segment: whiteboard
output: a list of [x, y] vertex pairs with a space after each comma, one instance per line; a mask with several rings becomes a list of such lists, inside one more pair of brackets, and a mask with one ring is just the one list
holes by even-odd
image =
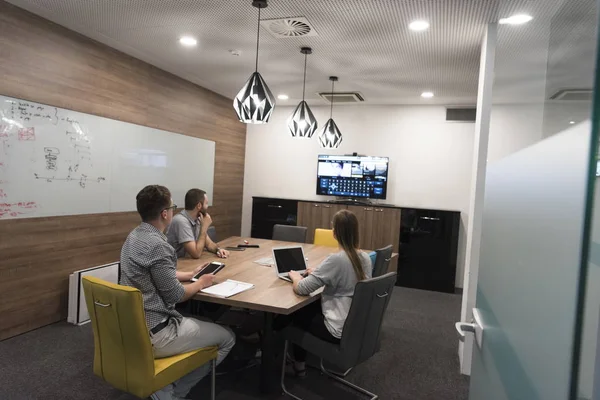
[[192, 188], [199, 188], [207, 192], [208, 198], [212, 200], [214, 174], [215, 142], [142, 126], [9, 97], [0, 96], [0, 219], [38, 217], [128, 211], [136, 211], [136, 195], [145, 185], [158, 184], [170, 189], [174, 203], [183, 208], [185, 193]]

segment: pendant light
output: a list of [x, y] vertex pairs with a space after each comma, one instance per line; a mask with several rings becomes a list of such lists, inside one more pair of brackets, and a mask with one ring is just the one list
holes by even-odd
[[307, 55], [312, 54], [312, 49], [309, 47], [302, 47], [301, 52], [305, 57], [304, 69], [303, 92], [302, 101], [299, 103], [294, 112], [288, 119], [288, 127], [293, 137], [306, 138], [311, 138], [316, 130], [317, 128], [317, 121], [305, 100], [306, 69], [307, 65]]
[[255, 71], [235, 97], [233, 102], [233, 106], [241, 122], [258, 124], [267, 123], [275, 106], [275, 99], [264, 80], [258, 71], [258, 60], [260, 32], [260, 19], [261, 9], [267, 7], [267, 0], [253, 0], [252, 5], [258, 9], [257, 45]]
[[330, 118], [323, 127], [318, 135], [319, 142], [322, 148], [338, 148], [342, 141], [342, 135], [332, 117], [332, 113], [334, 100], [334, 83], [339, 79], [334, 76], [330, 76], [329, 79], [332, 83], [331, 99]]

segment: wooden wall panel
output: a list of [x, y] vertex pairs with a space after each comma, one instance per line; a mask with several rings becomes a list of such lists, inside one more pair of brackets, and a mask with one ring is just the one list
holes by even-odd
[[[211, 211], [220, 238], [240, 234], [243, 186], [246, 126], [237, 121], [230, 100], [16, 7], [0, 0], [0, 94], [210, 140], [216, 141], [214, 192]], [[140, 222], [136, 212], [9, 220], [0, 220], [0, 340], [66, 318], [67, 306], [68, 275], [75, 270], [118, 260], [121, 246], [128, 232]], [[195, 174], [203, 171], [180, 171]]]

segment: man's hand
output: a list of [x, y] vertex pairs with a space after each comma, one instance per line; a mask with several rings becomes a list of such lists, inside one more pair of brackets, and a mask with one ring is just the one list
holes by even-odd
[[224, 249], [221, 249], [219, 248], [216, 253], [217, 256], [221, 258], [226, 258], [229, 256], [230, 252]]
[[209, 264], [210, 263], [207, 263], [200, 265], [193, 270], [194, 271], [186, 272], [177, 272], [177, 276], [179, 281], [184, 282], [191, 281], [192, 278], [201, 270]]
[[202, 264], [196, 267], [192, 273], [191, 271], [192, 277], [194, 276], [204, 268], [207, 267], [210, 263], [207, 262], [207, 263]]
[[192, 281], [191, 280], [195, 275], [194, 271], [190, 271], [192, 272], [182, 272], [178, 277], [178, 279], [182, 282]]
[[292, 281], [295, 282], [302, 280], [302, 276], [296, 271], [293, 270], [289, 271], [289, 276]]
[[207, 230], [213, 222], [211, 217], [210, 214], [206, 213], [207, 214], [200, 214], [198, 218], [198, 221], [201, 223], [202, 227], [203, 230]]
[[215, 276], [214, 274], [205, 274], [200, 277], [197, 282], [199, 282], [201, 286], [201, 288], [200, 290], [210, 286], [214, 284], [214, 280]]
[[306, 271], [306, 275], [311, 275], [316, 269], [316, 267], [307, 267]]

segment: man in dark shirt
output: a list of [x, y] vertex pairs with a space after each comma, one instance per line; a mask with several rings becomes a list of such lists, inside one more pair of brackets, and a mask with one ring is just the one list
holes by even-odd
[[[158, 185], [150, 185], [141, 190], [136, 197], [138, 211], [143, 222], [129, 234], [122, 248], [121, 255], [121, 284], [135, 287], [142, 292], [147, 325], [154, 352], [155, 358], [166, 357], [210, 346], [219, 346], [217, 364], [225, 358], [235, 343], [234, 334], [222, 326], [182, 316], [175, 308], [175, 304], [189, 299], [202, 289], [213, 284], [214, 275], [204, 275], [197, 281], [184, 285], [180, 282], [190, 281], [196, 271], [188, 273], [177, 271], [177, 257], [172, 246], [168, 244], [165, 233], [173, 217], [173, 211], [176, 207], [172, 202], [169, 189]], [[150, 397], [154, 400], [184, 399], [190, 389], [211, 370], [208, 363], [175, 382], [156, 392]]]

